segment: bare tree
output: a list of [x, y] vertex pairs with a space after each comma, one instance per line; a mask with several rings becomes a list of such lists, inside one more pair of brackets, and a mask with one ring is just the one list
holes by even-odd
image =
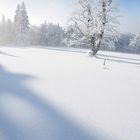
[[114, 26], [116, 22], [116, 18], [117, 16], [113, 13], [115, 13], [114, 6], [114, 1], [112, 0], [80, 0], [78, 1], [79, 5], [79, 10], [74, 13], [74, 14], [70, 19], [71, 23], [73, 27], [76, 32], [75, 32], [78, 39], [85, 40], [88, 42], [91, 48], [91, 54], [94, 55], [99, 51], [102, 41], [104, 37], [107, 32], [111, 32], [110, 33], [114, 31]]

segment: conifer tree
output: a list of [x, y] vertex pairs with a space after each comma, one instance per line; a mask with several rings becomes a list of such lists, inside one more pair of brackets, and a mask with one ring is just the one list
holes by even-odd
[[24, 1], [21, 5], [22, 6], [18, 5], [17, 8], [14, 21], [15, 26], [16, 42], [17, 45], [22, 45], [24, 46], [29, 45], [29, 39], [30, 41], [29, 36], [29, 22], [27, 13]]

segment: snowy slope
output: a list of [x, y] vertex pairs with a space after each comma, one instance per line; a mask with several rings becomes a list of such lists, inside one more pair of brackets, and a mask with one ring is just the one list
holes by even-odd
[[[0, 48], [0, 140], [140, 140], [140, 80], [140, 56], [136, 55], [106, 52], [100, 52], [97, 58], [90, 57], [85, 53], [62, 51], [46, 49], [28, 48]], [[106, 66], [103, 66], [104, 60], [106, 58]]]

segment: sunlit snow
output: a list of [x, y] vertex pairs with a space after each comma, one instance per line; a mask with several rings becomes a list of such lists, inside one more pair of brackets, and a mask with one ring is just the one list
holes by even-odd
[[108, 52], [100, 52], [96, 58], [88, 56], [87, 50], [80, 50], [72, 49], [69, 51], [66, 49], [57, 49], [57, 50], [49, 48], [44, 49], [42, 48], [11, 48], [1, 47], [0, 50], [0, 140], [140, 140], [140, 91], [140, 56], [136, 55]]

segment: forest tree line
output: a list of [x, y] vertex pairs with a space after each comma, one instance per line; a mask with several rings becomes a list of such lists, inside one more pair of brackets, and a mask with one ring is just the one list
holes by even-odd
[[[73, 26], [69, 26], [64, 28], [62, 27], [58, 24], [48, 23], [45, 21], [39, 26], [34, 26], [30, 24], [26, 8], [24, 1], [21, 5], [19, 4], [16, 9], [15, 14], [13, 21], [10, 19], [6, 19], [4, 15], [3, 15], [1, 20], [0, 23], [0, 45], [2, 46], [6, 45], [11, 46], [56, 46], [60, 47], [64, 46], [80, 48], [90, 48], [86, 40], [75, 40], [71, 39], [74, 37], [78, 37], [78, 34], [74, 32]], [[102, 43], [101, 44], [101, 50], [117, 51], [133, 53], [140, 53], [140, 36], [137, 34], [125, 34], [117, 33], [116, 38], [109, 36], [103, 39]]]
[[29, 19], [28, 16], [24, 2], [20, 5], [18, 5], [16, 10], [14, 19], [12, 22], [11, 19], [6, 19], [4, 15], [2, 17], [0, 24], [0, 45], [7, 45], [28, 46], [33, 45], [40, 46], [38, 45], [45, 46], [63, 46], [64, 32], [64, 31], [60, 25], [58, 24], [48, 23], [45, 21], [39, 26], [34, 26], [29, 23]]

